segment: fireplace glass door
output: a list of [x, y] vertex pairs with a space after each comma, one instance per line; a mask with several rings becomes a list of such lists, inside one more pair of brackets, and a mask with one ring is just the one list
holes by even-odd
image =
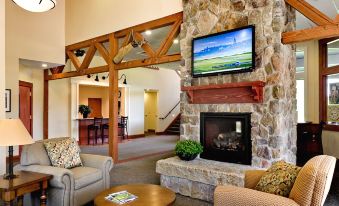
[[200, 133], [201, 142], [204, 147], [204, 152], [199, 156], [202, 158], [219, 161], [251, 165], [252, 152], [251, 151], [251, 138], [250, 113], [201, 113], [201, 135]]

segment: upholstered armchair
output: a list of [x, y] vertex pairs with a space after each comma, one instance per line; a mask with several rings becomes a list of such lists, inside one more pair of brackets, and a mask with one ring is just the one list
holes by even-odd
[[313, 158], [306, 163], [299, 173], [288, 198], [272, 194], [257, 191], [253, 189], [257, 184], [265, 171], [248, 171], [245, 175], [245, 188], [230, 186], [218, 186], [214, 193], [214, 206], [235, 206], [239, 205], [254, 206], [311, 206], [322, 206], [324, 203], [329, 191], [335, 167], [336, 158], [324, 155], [320, 155]]
[[14, 168], [18, 170], [28, 171], [44, 173], [53, 175], [53, 178], [49, 181], [48, 197], [47, 204], [53, 206], [76, 206], [83, 205], [94, 199], [97, 194], [110, 187], [110, 172], [113, 166], [112, 158], [103, 156], [86, 154], [80, 154], [83, 166], [70, 169], [59, 168], [52, 166], [44, 146], [43, 141], [39, 141], [31, 145], [27, 145], [23, 147], [20, 164]]

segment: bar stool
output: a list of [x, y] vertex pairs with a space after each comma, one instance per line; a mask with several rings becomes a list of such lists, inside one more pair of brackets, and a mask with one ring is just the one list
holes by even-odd
[[102, 144], [103, 142], [104, 144], [104, 140], [107, 138], [108, 140], [109, 136], [109, 124], [102, 124], [101, 131]]
[[[93, 123], [94, 124], [88, 125], [88, 146], [90, 143], [90, 139], [93, 139], [93, 144], [94, 146], [94, 141], [95, 139], [95, 144], [97, 144], [97, 138], [101, 138], [100, 137], [98, 133], [100, 130], [102, 123], [102, 118], [94, 118]], [[91, 132], [93, 133], [94, 131], [94, 135], [92, 136], [91, 137]]]
[[120, 121], [118, 124], [118, 128], [122, 129], [122, 139], [125, 139], [126, 136], [128, 140], [128, 131], [127, 127], [128, 121], [128, 117], [126, 116], [121, 116]]

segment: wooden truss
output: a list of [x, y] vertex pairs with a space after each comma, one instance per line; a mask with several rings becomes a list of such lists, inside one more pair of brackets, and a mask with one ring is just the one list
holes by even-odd
[[[180, 53], [168, 55], [167, 53], [172, 45], [174, 39], [178, 36], [183, 19], [183, 14], [181, 12], [166, 17], [145, 23], [125, 29], [74, 44], [66, 46], [66, 59], [70, 60], [76, 70], [57, 74], [48, 75], [46, 80], [53, 80], [99, 73], [105, 72], [109, 72], [109, 64], [113, 63], [112, 60], [112, 49], [106, 49], [103, 43], [108, 43], [115, 42], [116, 39], [125, 38], [124, 42], [121, 47], [125, 46], [128, 42], [129, 34], [133, 31], [135, 37], [138, 41], [144, 39], [141, 33], [145, 31], [159, 28], [171, 25], [172, 28], [163, 41], [160, 47], [156, 50], [153, 49], [149, 43], [145, 42], [141, 47], [147, 55], [147, 58], [123, 62], [114, 65], [117, 70], [139, 67], [143, 67], [157, 64], [178, 61], [182, 58]], [[101, 57], [106, 61], [106, 65], [97, 67], [89, 68], [91, 62], [97, 51]], [[83, 49], [88, 48], [82, 63], [79, 59], [75, 54], [75, 51], [79, 49]]]
[[[76, 71], [72, 71], [49, 75], [47, 70], [45, 70], [44, 77], [44, 138], [48, 138], [48, 81], [53, 80], [106, 72], [109, 72], [109, 155], [113, 157], [114, 162], [118, 162], [118, 95], [119, 91], [118, 86], [118, 71], [120, 70], [139, 67], [148, 67], [152, 65], [177, 61], [181, 60], [181, 56], [180, 52], [176, 54], [167, 54], [174, 40], [180, 32], [180, 26], [183, 20], [183, 14], [181, 12], [166, 17], [145, 23], [115, 32], [67, 46], [66, 47], [66, 59], [69, 59], [74, 66]], [[133, 32], [135, 39], [139, 41], [144, 39], [142, 32], [149, 30], [160, 28], [166, 26], [171, 26], [170, 32], [169, 32], [159, 48], [155, 50], [146, 42], [141, 47], [147, 55], [147, 58], [128, 61], [115, 64], [113, 61], [114, 57], [118, 54], [119, 49], [127, 45], [129, 40], [130, 33]], [[107, 65], [89, 68], [92, 60], [96, 54], [96, 51], [104, 60]], [[82, 62], [78, 58], [75, 54], [75, 50], [87, 48], [87, 51]], [[119, 47], [119, 39], [124, 37], [124, 41], [120, 48]], [[150, 68], [155, 69], [155, 67], [151, 67]]]
[[304, 0], [285, 0], [286, 2], [298, 11], [317, 25], [317, 26], [309, 29], [305, 29], [301, 30], [286, 32], [282, 34], [282, 42], [285, 44], [290, 44], [302, 42], [311, 40], [315, 40], [328, 38], [335, 37], [339, 37], [339, 15], [337, 15], [335, 19], [332, 19], [308, 3]]

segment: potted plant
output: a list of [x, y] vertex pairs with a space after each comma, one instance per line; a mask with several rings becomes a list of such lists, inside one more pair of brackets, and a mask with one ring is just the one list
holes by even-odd
[[178, 157], [183, 160], [188, 161], [195, 159], [199, 154], [203, 152], [203, 148], [201, 144], [199, 142], [191, 140], [183, 140], [176, 143], [175, 152]]
[[83, 118], [88, 118], [88, 116], [91, 112], [91, 108], [89, 106], [85, 105], [79, 105], [79, 114], [80, 112], [83, 116]]

